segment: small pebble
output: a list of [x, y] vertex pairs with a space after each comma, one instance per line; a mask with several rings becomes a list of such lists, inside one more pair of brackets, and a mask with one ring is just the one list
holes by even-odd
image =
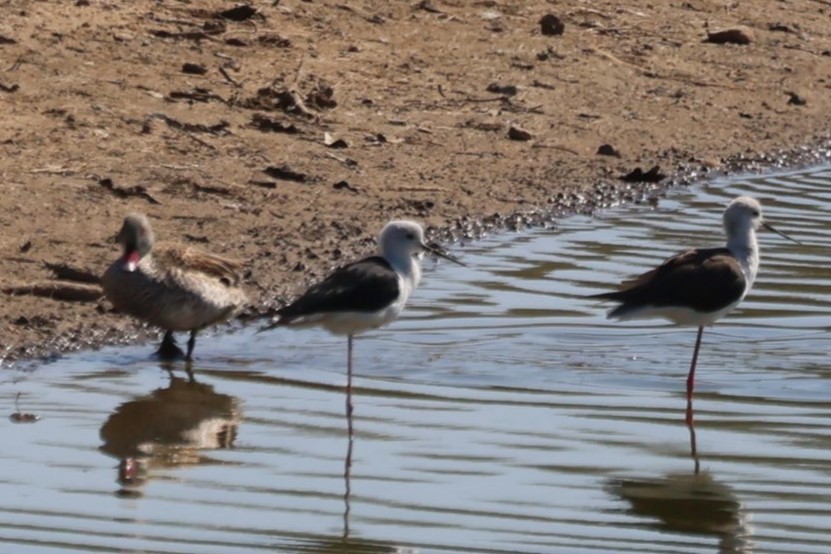
[[561, 19], [550, 13], [543, 16], [539, 21], [542, 34], [548, 36], [563, 35], [565, 26]]
[[526, 141], [531, 140], [532, 134], [525, 130], [515, 126], [511, 126], [508, 132], [508, 136], [511, 140], [522, 141]]

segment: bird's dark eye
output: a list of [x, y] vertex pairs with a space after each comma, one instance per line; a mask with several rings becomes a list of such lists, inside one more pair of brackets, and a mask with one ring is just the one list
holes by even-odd
[[759, 217], [760, 215], [760, 211], [758, 210], [754, 210], [753, 209], [752, 214], [755, 217]]
[[408, 233], [406, 236], [407, 239], [409, 240], [413, 240], [415, 237], [413, 233]]

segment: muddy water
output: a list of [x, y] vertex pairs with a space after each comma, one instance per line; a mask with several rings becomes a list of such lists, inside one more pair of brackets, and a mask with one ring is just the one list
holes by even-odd
[[[42, 416], [37, 424], [0, 423], [0, 552], [117, 552], [212, 553], [243, 552], [767, 552], [827, 552], [831, 550], [831, 339], [831, 273], [828, 269], [831, 228], [831, 171], [823, 170], [722, 182], [671, 193], [654, 209], [647, 205], [610, 210], [594, 218], [570, 217], [555, 230], [503, 235], [457, 249], [470, 268], [431, 265], [403, 320], [356, 341], [356, 430], [350, 479], [343, 478], [347, 446], [344, 417], [345, 341], [317, 331], [238, 332], [200, 340], [195, 384], [175, 364], [174, 375], [148, 357], [149, 345], [73, 355], [33, 369], [8, 368], [0, 374], [0, 404], [10, 414], [20, 392], [19, 410]], [[624, 324], [605, 321], [602, 307], [585, 297], [685, 247], [721, 244], [720, 213], [731, 196], [748, 193], [762, 199], [769, 220], [805, 243], [799, 248], [768, 232], [761, 235], [763, 261], [757, 284], [742, 308], [706, 333], [699, 363], [694, 435], [684, 424], [684, 382], [695, 331], [652, 322]]]

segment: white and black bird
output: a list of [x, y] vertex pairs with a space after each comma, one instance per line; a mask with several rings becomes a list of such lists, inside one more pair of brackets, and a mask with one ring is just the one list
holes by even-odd
[[312, 286], [294, 302], [278, 310], [276, 318], [261, 330], [282, 326], [302, 327], [320, 326], [334, 334], [348, 336], [347, 412], [350, 436], [352, 436], [351, 414], [353, 407], [351, 397], [353, 336], [388, 324], [397, 318], [411, 294], [419, 284], [421, 277], [421, 260], [425, 251], [463, 266], [460, 261], [425, 244], [423, 228], [413, 221], [391, 221], [382, 229], [378, 241], [378, 255], [368, 257], [336, 269], [322, 281]]
[[735, 199], [728, 205], [723, 216], [723, 224], [727, 239], [726, 247], [688, 250], [673, 256], [657, 267], [633, 279], [623, 282], [619, 290], [595, 295], [590, 297], [614, 301], [620, 304], [608, 312], [608, 318], [622, 320], [660, 317], [680, 325], [699, 327], [691, 364], [687, 379], [687, 397], [690, 401], [693, 393], [695, 369], [704, 326], [711, 325], [737, 307], [751, 289], [756, 277], [760, 262], [756, 231], [760, 227], [764, 227], [790, 240], [798, 242], [764, 222], [760, 203], [752, 198], [743, 196]]

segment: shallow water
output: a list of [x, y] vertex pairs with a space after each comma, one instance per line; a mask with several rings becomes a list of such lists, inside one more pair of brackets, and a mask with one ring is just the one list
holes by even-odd
[[[356, 340], [356, 433], [349, 483], [343, 478], [347, 445], [344, 416], [345, 340], [317, 331], [238, 332], [199, 340], [195, 383], [189, 383], [178, 363], [172, 380], [164, 367], [147, 358], [152, 345], [76, 354], [31, 370], [9, 369], [0, 374], [0, 404], [11, 413], [20, 392], [20, 410], [42, 416], [36, 424], [0, 424], [0, 552], [154, 552], [177, 553], [276, 552], [828, 552], [831, 547], [831, 365], [828, 360], [831, 290], [828, 238], [831, 228], [831, 169], [721, 182], [673, 192], [654, 209], [647, 205], [608, 210], [597, 218], [571, 217], [554, 230], [501, 235], [456, 249], [470, 267], [428, 264], [425, 278], [400, 322]], [[600, 291], [686, 247], [722, 244], [720, 221], [723, 206], [737, 194], [753, 194], [763, 202], [768, 220], [804, 243], [798, 247], [770, 233], [761, 233], [762, 266], [755, 288], [737, 311], [705, 333], [697, 379], [695, 436], [684, 425], [684, 382], [696, 331], [652, 322], [622, 324], [605, 320], [603, 306], [583, 296]], [[122, 471], [132, 482], [119, 482], [119, 460], [136, 460]]]

